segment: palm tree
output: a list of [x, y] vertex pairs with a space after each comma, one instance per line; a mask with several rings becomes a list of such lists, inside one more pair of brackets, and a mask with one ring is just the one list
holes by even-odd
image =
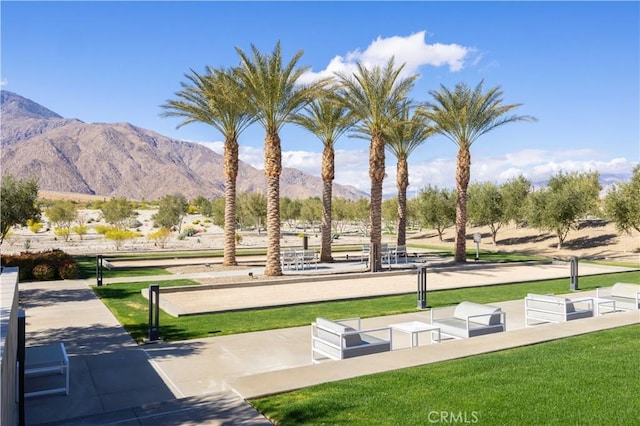
[[414, 113], [411, 116], [412, 108], [408, 103], [404, 103], [401, 107], [396, 119], [392, 124], [387, 132], [387, 141], [386, 148], [397, 158], [397, 171], [396, 184], [398, 191], [398, 201], [397, 209], [398, 213], [397, 234], [397, 246], [406, 246], [407, 189], [409, 185], [409, 177], [408, 158], [415, 149], [423, 143], [434, 133], [433, 127], [429, 126], [428, 122], [422, 114]]
[[371, 203], [370, 208], [371, 230], [371, 246], [377, 248], [372, 266], [373, 272], [381, 269], [381, 256], [380, 252], [382, 231], [381, 221], [382, 191], [383, 180], [385, 175], [385, 131], [388, 127], [393, 114], [412, 88], [417, 75], [411, 76], [405, 79], [398, 79], [404, 65], [394, 68], [394, 60], [392, 57], [384, 67], [376, 66], [370, 69], [365, 68], [361, 63], [357, 63], [357, 71], [351, 75], [338, 73], [337, 76], [345, 94], [340, 97], [340, 102], [350, 110], [359, 121], [354, 128], [355, 136], [370, 140], [369, 159], [369, 174], [371, 181]]
[[255, 121], [255, 117], [248, 99], [237, 78], [232, 70], [214, 69], [207, 67], [207, 71], [204, 75], [200, 75], [191, 69], [191, 74], [185, 74], [188, 82], [181, 82], [182, 90], [176, 93], [178, 100], [170, 100], [161, 107], [166, 110], [162, 115], [166, 117], [182, 117], [183, 121], [179, 124], [178, 128], [190, 123], [200, 122], [211, 125], [225, 137], [224, 148], [225, 200], [225, 239], [223, 265], [237, 266], [235, 237], [236, 227], [236, 183], [238, 172], [239, 150], [238, 137], [247, 127]]
[[335, 141], [354, 124], [355, 120], [351, 112], [328, 97], [324, 97], [308, 104], [303, 114], [297, 114], [294, 118], [294, 122], [308, 130], [320, 139], [324, 146], [322, 160], [322, 168], [321, 173], [323, 181], [322, 204], [322, 218], [320, 262], [332, 262], [331, 244], [332, 238], [331, 234], [332, 224], [332, 186], [335, 175], [334, 146]]
[[445, 136], [458, 146], [456, 177], [457, 198], [456, 205], [456, 238], [455, 261], [461, 263], [466, 262], [466, 251], [467, 189], [470, 178], [471, 157], [470, 152], [471, 145], [481, 136], [498, 127], [508, 123], [519, 121], [537, 121], [533, 116], [506, 115], [522, 104], [503, 104], [502, 97], [503, 93], [498, 86], [483, 93], [483, 80], [473, 90], [464, 83], [457, 84], [453, 92], [441, 84], [441, 91], [431, 91], [430, 95], [434, 98], [434, 102], [427, 104], [423, 112], [425, 117], [435, 122], [435, 131]]
[[238, 75], [251, 102], [255, 109], [257, 122], [264, 127], [266, 133], [265, 140], [265, 171], [267, 183], [267, 230], [268, 242], [265, 275], [274, 276], [282, 274], [280, 259], [280, 234], [279, 181], [282, 170], [281, 157], [281, 144], [279, 132], [284, 124], [292, 121], [292, 117], [314, 99], [321, 95], [328, 80], [322, 80], [306, 85], [296, 83], [309, 67], [295, 68], [303, 52], [299, 51], [288, 64], [283, 64], [279, 41], [271, 54], [264, 55], [252, 44], [252, 57], [247, 56], [241, 49], [235, 48], [241, 59]]

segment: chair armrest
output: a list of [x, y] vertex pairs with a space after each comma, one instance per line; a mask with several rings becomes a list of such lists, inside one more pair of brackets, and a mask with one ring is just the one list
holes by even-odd
[[575, 304], [576, 303], [586, 303], [589, 305], [590, 309], [593, 309], [594, 303], [594, 298], [592, 297], [584, 297], [582, 298], [570, 299], [570, 302]]
[[374, 333], [386, 332], [386, 338], [383, 339], [391, 342], [392, 337], [391, 328], [387, 326], [387, 327], [372, 328], [370, 329], [361, 330], [356, 334], [368, 334], [372, 335]]
[[487, 327], [491, 327], [497, 325], [502, 325], [506, 328], [506, 312], [502, 311], [498, 312], [488, 313], [482, 314], [468, 315], [466, 318], [466, 324], [467, 332], [469, 329], [469, 323], [471, 320], [471, 318], [477, 318], [481, 317], [492, 316], [498, 314], [500, 315], [501, 319], [501, 320], [500, 324], [496, 324], [491, 326], [487, 324]]

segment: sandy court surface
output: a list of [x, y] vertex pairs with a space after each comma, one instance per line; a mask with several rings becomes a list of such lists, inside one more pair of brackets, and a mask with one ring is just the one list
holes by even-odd
[[[161, 308], [174, 316], [270, 306], [276, 306], [300, 303], [411, 293], [416, 291], [416, 276], [412, 273], [388, 276], [382, 273], [376, 276], [354, 277], [337, 280], [319, 280], [289, 283], [281, 281], [276, 285], [264, 285], [240, 287], [207, 289], [187, 288], [182, 291], [164, 291], [160, 297]], [[517, 265], [501, 267], [489, 267], [475, 268], [471, 265], [463, 270], [447, 270], [431, 271], [428, 275], [428, 291], [527, 281], [531, 279], [543, 280], [568, 277], [571, 271], [566, 264], [544, 264], [542, 265]], [[598, 265], [585, 263], [580, 266], [580, 276], [626, 271], [626, 268]]]

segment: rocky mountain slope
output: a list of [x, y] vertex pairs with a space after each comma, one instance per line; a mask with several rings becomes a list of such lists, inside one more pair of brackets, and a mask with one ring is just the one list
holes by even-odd
[[[122, 196], [131, 199], [158, 199], [164, 195], [180, 193], [191, 199], [200, 195], [211, 198], [224, 195], [223, 157], [205, 146], [173, 139], [127, 123], [85, 123], [76, 119], [67, 119], [34, 102], [8, 91], [1, 91], [1, 154], [2, 174], [8, 173], [21, 178], [33, 175], [39, 180], [39, 188], [43, 190], [100, 195], [107, 197]], [[294, 169], [284, 169], [281, 178], [281, 193], [291, 198], [304, 198], [321, 195], [322, 180]], [[263, 172], [241, 161], [237, 185], [238, 192], [266, 192], [266, 182]], [[334, 184], [333, 196], [356, 199], [366, 195], [351, 187]]]

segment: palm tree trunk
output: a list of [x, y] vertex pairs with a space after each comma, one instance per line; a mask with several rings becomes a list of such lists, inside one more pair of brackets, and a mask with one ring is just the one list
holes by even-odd
[[325, 143], [323, 152], [322, 169], [323, 187], [322, 200], [323, 210], [322, 215], [321, 238], [321, 245], [320, 262], [332, 262], [332, 257], [331, 244], [332, 240], [331, 236], [332, 224], [332, 183], [334, 179], [334, 151], [332, 143]]
[[372, 249], [377, 248], [374, 252], [375, 256], [372, 260], [373, 264], [372, 271], [379, 271], [382, 267], [381, 249], [382, 231], [381, 217], [383, 180], [385, 173], [385, 158], [384, 141], [382, 135], [373, 135], [371, 140], [370, 153], [370, 162], [371, 194], [370, 214], [371, 228], [371, 236], [370, 240]]
[[457, 191], [456, 216], [456, 237], [455, 260], [458, 263], [466, 263], [466, 232], [467, 210], [467, 191], [470, 175], [471, 157], [469, 147], [465, 144], [461, 144], [458, 152], [457, 159], [456, 179]]
[[406, 195], [409, 182], [408, 175], [408, 164], [406, 158], [398, 159], [397, 168], [397, 184], [398, 194], [397, 211], [398, 215], [397, 230], [397, 245], [400, 246], [406, 245], [406, 221], [407, 197]]
[[224, 148], [224, 169], [226, 178], [225, 189], [224, 236], [225, 234], [223, 265], [228, 266], [237, 266], [236, 255], [235, 228], [236, 218], [236, 182], [238, 171], [238, 143], [236, 137], [227, 139]]
[[282, 275], [280, 259], [280, 218], [279, 195], [280, 177], [282, 169], [281, 162], [281, 148], [279, 136], [277, 132], [269, 132], [265, 140], [265, 170], [267, 185], [267, 236], [268, 240], [265, 270], [265, 275], [270, 276], [278, 276]]
[[320, 262], [332, 262], [332, 255], [331, 244], [332, 240], [331, 236], [332, 232], [332, 214], [331, 210], [332, 190], [332, 180], [323, 180], [323, 192], [322, 196], [323, 210], [322, 214], [321, 237], [322, 240], [321, 245]]

